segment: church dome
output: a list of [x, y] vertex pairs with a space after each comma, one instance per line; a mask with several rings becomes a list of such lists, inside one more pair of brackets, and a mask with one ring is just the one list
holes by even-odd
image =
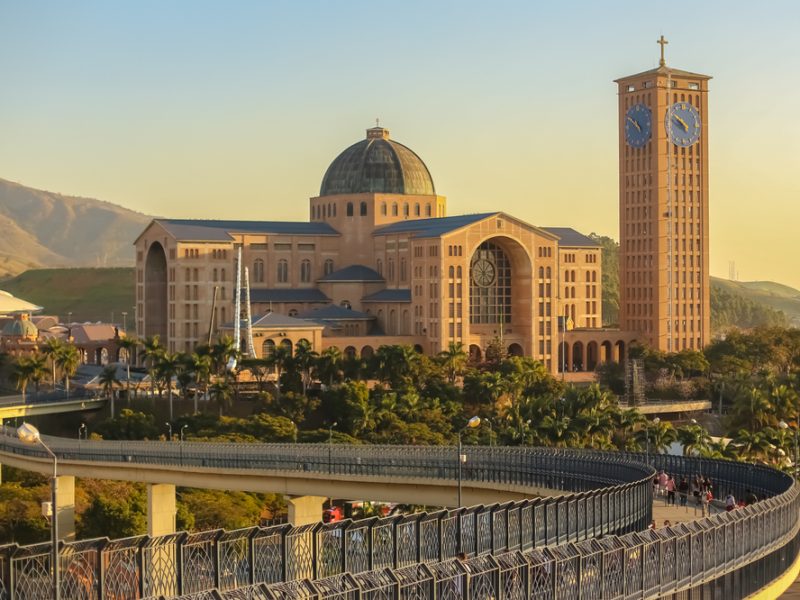
[[6, 323], [2, 330], [2, 337], [21, 338], [35, 340], [38, 336], [38, 329], [35, 324], [26, 318], [23, 317], [15, 319]]
[[414, 195], [435, 195], [435, 188], [429, 171], [420, 157], [407, 147], [389, 139], [389, 131], [381, 126], [367, 129], [366, 139], [356, 143], [344, 150], [331, 164], [324, 175], [320, 191], [320, 196], [340, 194], [383, 193]]

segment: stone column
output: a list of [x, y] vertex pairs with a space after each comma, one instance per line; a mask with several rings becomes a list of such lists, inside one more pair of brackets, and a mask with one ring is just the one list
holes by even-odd
[[58, 527], [59, 539], [65, 541], [75, 541], [75, 476], [57, 476], [57, 506], [53, 507], [54, 517], [58, 519]]
[[316, 496], [298, 496], [287, 498], [288, 508], [288, 521], [295, 526], [317, 523], [322, 522], [322, 507], [327, 498]]
[[169, 484], [148, 484], [147, 488], [148, 500], [148, 534], [152, 536], [159, 536], [175, 532], [176, 528], [175, 520], [176, 510], [175, 485]]

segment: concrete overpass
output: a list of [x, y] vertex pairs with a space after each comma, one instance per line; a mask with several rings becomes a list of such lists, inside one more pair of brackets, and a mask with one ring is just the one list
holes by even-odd
[[104, 398], [88, 396], [78, 393], [68, 396], [59, 392], [58, 394], [44, 394], [40, 396], [33, 394], [20, 395], [5, 397], [0, 397], [0, 423], [7, 419], [42, 415], [84, 411], [101, 409], [108, 401]]

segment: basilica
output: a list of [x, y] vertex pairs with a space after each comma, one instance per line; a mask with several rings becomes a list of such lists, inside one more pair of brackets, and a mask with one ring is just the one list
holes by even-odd
[[347, 355], [367, 357], [383, 344], [405, 344], [432, 356], [459, 342], [478, 361], [494, 339], [511, 355], [533, 356], [553, 371], [589, 372], [602, 360], [620, 360], [632, 335], [602, 329], [601, 256], [599, 243], [568, 227], [537, 227], [501, 211], [448, 216], [446, 198], [438, 194], [427, 166], [413, 150], [393, 140], [385, 127], [368, 128], [365, 138], [347, 148], [333, 160], [323, 177], [319, 195], [309, 200], [309, 221], [297, 222], [154, 219], [137, 240], [137, 334], [141, 337], [158, 335], [169, 351], [189, 351], [219, 334], [233, 331], [238, 252], [249, 272], [253, 346], [256, 356], [269, 355], [278, 344], [290, 349], [303, 338], [318, 352], [333, 345]]

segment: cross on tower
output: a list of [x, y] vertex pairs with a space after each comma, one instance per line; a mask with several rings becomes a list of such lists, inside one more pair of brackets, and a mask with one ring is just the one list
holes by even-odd
[[380, 127], [380, 122], [379, 118], [377, 118], [375, 119], [376, 127]]
[[661, 47], [661, 53], [659, 65], [661, 66], [665, 66], [665, 59], [664, 55], [665, 49], [665, 45], [669, 43], [662, 34], [657, 42]]

